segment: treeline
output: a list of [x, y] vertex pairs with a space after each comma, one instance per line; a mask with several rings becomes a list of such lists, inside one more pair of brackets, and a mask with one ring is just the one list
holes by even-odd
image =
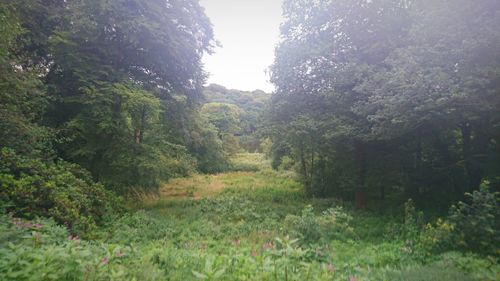
[[272, 156], [275, 167], [291, 159], [295, 168], [299, 171], [309, 193], [315, 196], [336, 196], [355, 201], [358, 207], [363, 207], [367, 198], [411, 197], [419, 203], [435, 203], [444, 206], [473, 190], [477, 190], [483, 181], [498, 189], [500, 179], [500, 6], [497, 0], [376, 0], [372, 1], [358, 0], [316, 1], [286, 0], [284, 4], [284, 22], [281, 27], [281, 42], [277, 48], [271, 75], [276, 88], [267, 118], [266, 134], [273, 140]]
[[202, 108], [202, 113], [207, 114], [207, 119], [216, 125], [227, 151], [233, 153], [242, 150], [253, 152], [259, 151], [261, 143], [261, 137], [258, 131], [258, 126], [262, 121], [262, 115], [269, 102], [271, 95], [261, 90], [256, 90], [251, 92], [232, 89], [227, 89], [221, 85], [211, 84], [204, 89], [204, 97], [205, 103]]
[[195, 171], [218, 171], [227, 166], [227, 158], [217, 131], [200, 113], [203, 85], [206, 76], [201, 65], [202, 54], [212, 51], [213, 35], [211, 24], [197, 1], [129, 0], [96, 1], [64, 0], [7, 0], [0, 3], [0, 145], [0, 208], [19, 216], [32, 217], [38, 215], [55, 217], [60, 223], [81, 224], [80, 228], [91, 228], [108, 208], [118, 205], [114, 194], [129, 194], [138, 190], [154, 190], [163, 181]]

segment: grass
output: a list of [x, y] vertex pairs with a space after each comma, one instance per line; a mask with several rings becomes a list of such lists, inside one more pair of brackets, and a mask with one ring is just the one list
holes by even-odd
[[[188, 178], [175, 179], [165, 184], [156, 195], [145, 196], [140, 202], [135, 202], [133, 210], [124, 216], [109, 219], [109, 223], [96, 234], [98, 239], [91, 241], [68, 240], [53, 227], [41, 228], [46, 241], [36, 244], [32, 231], [4, 226], [14, 237], [30, 237], [27, 241], [22, 239], [10, 246], [0, 243], [0, 276], [1, 280], [28, 280], [30, 276], [37, 280], [419, 280], [499, 280], [497, 262], [469, 254], [448, 253], [424, 259], [414, 253], [418, 250], [399, 235], [402, 217], [355, 211], [346, 203], [333, 199], [312, 199], [305, 196], [302, 186], [291, 173], [273, 171], [261, 154], [240, 154], [235, 157], [235, 166], [256, 168], [234, 171], [213, 175], [194, 175]], [[23, 268], [19, 264], [40, 264], [40, 259], [47, 251], [51, 253], [43, 266]], [[21, 272], [21, 275], [7, 275], [13, 272]]]

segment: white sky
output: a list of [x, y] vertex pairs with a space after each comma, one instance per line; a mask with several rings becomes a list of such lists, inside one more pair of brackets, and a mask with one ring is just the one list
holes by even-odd
[[251, 91], [259, 89], [269, 92], [273, 91], [273, 86], [269, 82], [269, 75], [265, 72], [274, 61], [274, 50], [279, 38], [279, 26], [282, 20], [281, 13], [282, 0], [200, 0], [200, 4], [205, 8], [205, 12], [212, 22], [215, 36], [222, 46], [215, 49], [215, 53], [211, 56], [205, 55], [203, 59], [205, 69], [209, 74], [208, 83], [216, 83], [232, 89]]

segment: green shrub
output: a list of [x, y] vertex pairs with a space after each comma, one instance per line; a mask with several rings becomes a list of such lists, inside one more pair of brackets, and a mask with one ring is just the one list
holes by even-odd
[[[154, 265], [150, 259], [147, 249], [134, 249], [130, 247], [86, 241], [68, 234], [68, 230], [63, 227], [56, 225], [54, 221], [43, 219], [32, 221], [18, 219], [4, 215], [0, 215], [0, 280], [10, 281], [35, 280], [72, 280], [163, 280], [161, 270]], [[6, 233], [15, 233], [15, 236], [11, 236], [4, 240]]]
[[287, 215], [285, 219], [285, 225], [290, 229], [293, 234], [298, 236], [303, 241], [307, 243], [314, 243], [321, 240], [338, 239], [342, 240], [353, 236], [353, 229], [349, 224], [352, 219], [352, 217], [343, 211], [343, 207], [337, 207], [328, 209], [318, 216], [314, 214], [313, 206], [309, 205], [302, 210], [301, 216], [291, 215]]
[[53, 217], [58, 223], [67, 225], [75, 233], [90, 233], [101, 220], [108, 214], [118, 209], [121, 203], [119, 199], [112, 192], [108, 191], [101, 185], [93, 182], [88, 172], [75, 165], [63, 161], [53, 162], [49, 161], [45, 162], [37, 159], [21, 156], [9, 149], [3, 148], [0, 152], [0, 198], [6, 204], [5, 211], [12, 212], [14, 216], [26, 218], [33, 218], [37, 216], [48, 217]]
[[417, 211], [413, 202], [410, 198], [404, 205], [405, 209], [405, 216], [404, 220], [403, 229], [404, 238], [412, 241], [416, 240], [421, 232], [423, 225], [423, 218], [424, 214], [420, 211]]
[[258, 166], [256, 164], [244, 163], [232, 163], [229, 168], [230, 172], [231, 171], [239, 172], [237, 171], [246, 172], [256, 172], [260, 170]]
[[441, 252], [449, 250], [463, 250], [492, 255], [500, 255], [500, 207], [498, 203], [498, 193], [491, 192], [484, 183], [480, 190], [472, 192], [472, 194], [466, 193], [470, 203], [462, 202], [452, 206], [446, 219], [438, 219], [436, 223], [427, 225], [421, 239], [422, 244], [434, 252]]
[[471, 203], [460, 202], [456, 205], [452, 206], [450, 210], [449, 221], [454, 227], [456, 237], [459, 247], [468, 250], [489, 254], [500, 254], [500, 209], [498, 193], [491, 192], [488, 188], [484, 183], [479, 191], [474, 191], [472, 194], [466, 193]]
[[286, 155], [281, 158], [281, 162], [278, 167], [279, 170], [292, 170], [295, 164], [293, 158], [287, 155]]

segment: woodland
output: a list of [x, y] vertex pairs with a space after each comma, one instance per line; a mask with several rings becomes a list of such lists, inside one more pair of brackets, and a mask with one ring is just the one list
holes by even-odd
[[218, 44], [209, 18], [198, 0], [0, 0], [0, 280], [441, 280], [500, 280], [500, 2], [496, 0], [283, 0], [279, 42], [269, 72], [274, 92], [244, 91], [207, 83], [208, 75], [201, 58], [214, 52]]

